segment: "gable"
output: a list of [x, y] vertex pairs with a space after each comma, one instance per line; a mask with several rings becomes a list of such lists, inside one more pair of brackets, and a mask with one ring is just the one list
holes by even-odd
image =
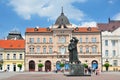
[[113, 31], [112, 34], [119, 35], [120, 35], [120, 27], [119, 27]]

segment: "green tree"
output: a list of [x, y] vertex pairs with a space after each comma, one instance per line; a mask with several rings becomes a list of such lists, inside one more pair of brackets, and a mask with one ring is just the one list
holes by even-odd
[[86, 68], [88, 68], [88, 65], [84, 63], [83, 66]]
[[39, 65], [38, 63], [38, 67], [41, 68], [44, 66], [41, 62]]
[[64, 67], [65, 64], [64, 63], [60, 63], [60, 67]]
[[19, 70], [23, 69], [22, 68], [22, 64], [18, 64], [17, 67], [19, 67]]
[[41, 63], [39, 63], [38, 66], [38, 71], [42, 71], [42, 67], [45, 66]]
[[108, 71], [110, 64], [109, 63], [105, 63], [104, 66], [106, 67], [106, 71]]

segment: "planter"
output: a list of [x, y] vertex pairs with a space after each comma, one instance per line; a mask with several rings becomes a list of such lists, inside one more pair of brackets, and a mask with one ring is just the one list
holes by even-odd
[[106, 67], [106, 71], [108, 71], [109, 67]]

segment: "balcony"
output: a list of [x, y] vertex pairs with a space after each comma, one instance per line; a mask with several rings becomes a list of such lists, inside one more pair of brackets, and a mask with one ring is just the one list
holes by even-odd
[[27, 44], [53, 44], [53, 42], [36, 42], [30, 43], [32, 42], [27, 42]]

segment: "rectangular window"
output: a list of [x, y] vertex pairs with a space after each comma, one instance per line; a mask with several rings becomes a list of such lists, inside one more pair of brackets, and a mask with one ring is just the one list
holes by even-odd
[[86, 51], [86, 53], [89, 53], [89, 48], [87, 46]]
[[34, 38], [29, 38], [29, 42], [31, 43], [34, 43]]
[[107, 58], [108, 54], [108, 50], [105, 50], [105, 55]]
[[2, 60], [3, 59], [3, 55], [1, 53], [0, 55], [0, 60]]
[[110, 41], [112, 42], [112, 46], [115, 46], [115, 40]]
[[43, 53], [46, 53], [46, 47], [43, 48]]
[[43, 43], [46, 43], [46, 38], [43, 38]]
[[97, 51], [96, 47], [92, 47], [92, 53], [96, 53]]
[[49, 43], [52, 43], [52, 38], [49, 38]]
[[86, 38], [86, 43], [88, 43], [88, 38]]
[[113, 66], [118, 66], [118, 61], [117, 60], [113, 60]]
[[80, 48], [80, 53], [82, 53], [83, 52], [83, 48], [81, 46]]
[[7, 59], [10, 59], [10, 54], [7, 54]]
[[37, 38], [37, 43], [40, 43], [40, 38]]
[[40, 53], [40, 47], [37, 47], [37, 53]]
[[10, 68], [10, 65], [7, 65], [7, 69], [9, 72]]
[[80, 38], [80, 43], [82, 43], [82, 38]]
[[105, 46], [108, 46], [108, 40], [105, 40]]
[[51, 47], [50, 49], [49, 47], [49, 53], [52, 53], [53, 52]]
[[20, 59], [23, 59], [22, 54], [20, 54]]
[[92, 43], [96, 43], [96, 38], [92, 38]]
[[113, 57], [116, 56], [116, 52], [117, 51], [113, 50]]
[[13, 59], [16, 59], [16, 54], [13, 54]]

